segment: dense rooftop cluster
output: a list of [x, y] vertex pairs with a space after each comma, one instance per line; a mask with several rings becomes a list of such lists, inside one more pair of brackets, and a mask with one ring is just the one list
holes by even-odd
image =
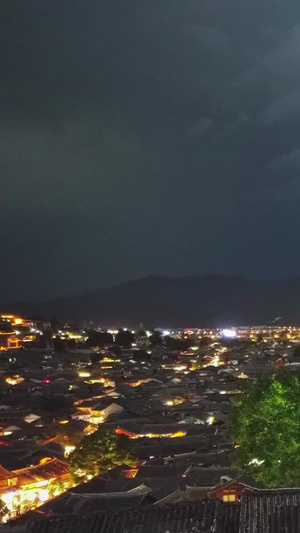
[[[234, 531], [239, 523], [241, 499], [264, 488], [261, 484], [233, 469], [231, 458], [236, 446], [226, 434], [226, 422], [233, 405], [232, 400], [242, 392], [243, 382], [258, 373], [271, 373], [275, 367], [286, 365], [297, 366], [299, 359], [297, 344], [299, 337], [299, 328], [240, 328], [236, 330], [197, 330], [149, 331], [140, 326], [135, 332], [72, 327], [6, 315], [3, 319], [2, 335], [6, 340], [9, 335], [18, 338], [18, 347], [2, 344], [0, 355], [0, 488], [0, 499], [4, 505], [1, 517], [15, 526], [25, 523], [31, 532], [30, 524], [48, 517], [59, 521], [64, 517], [88, 516], [93, 513], [112, 514], [120, 512], [126, 524], [129, 516], [149, 516], [149, 509], [153, 510], [158, 521], [163, 509], [178, 506], [195, 522], [190, 529], [186, 521], [182, 530], [163, 524], [160, 531], [197, 531], [201, 522], [197, 514], [205, 508], [211, 510], [211, 518], [199, 531], [214, 531], [214, 522], [231, 513], [232, 503], [237, 506], [233, 512], [235, 526], [224, 531]], [[69, 473], [68, 457], [82, 438], [95, 432], [99, 427], [128, 438], [130, 452], [136, 462], [134, 467], [124, 464], [105, 472], [76, 486]], [[195, 516], [190, 516], [192, 502], [200, 506]], [[141, 531], [125, 525], [120, 531], [130, 533]], [[63, 522], [57, 528], [63, 531]]]

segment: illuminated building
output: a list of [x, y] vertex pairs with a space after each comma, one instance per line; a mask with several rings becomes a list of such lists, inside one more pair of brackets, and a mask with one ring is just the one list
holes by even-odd
[[17, 477], [14, 473], [9, 471], [1, 466], [0, 467], [0, 493], [2, 493], [4, 489], [5, 490], [16, 485], [17, 485]]
[[60, 481], [65, 490], [69, 487], [70, 479], [69, 469], [67, 464], [55, 458], [50, 460], [44, 459], [39, 465], [10, 472], [0, 466], [0, 498], [5, 504], [9, 510], [9, 515], [4, 518], [8, 519], [34, 508], [49, 500], [51, 496], [49, 491], [53, 482]]
[[72, 416], [73, 418], [86, 421], [96, 425], [104, 422], [109, 416], [119, 414], [123, 411], [123, 407], [113, 402], [111, 402], [106, 406], [102, 404], [99, 401], [95, 402], [91, 402], [87, 400], [78, 405], [78, 411]]
[[18, 375], [14, 375], [6, 378], [6, 382], [11, 385], [16, 385], [23, 382], [24, 380], [24, 378]]
[[[79, 330], [73, 330], [69, 328], [64, 328], [66, 329], [58, 330], [58, 334], [61, 339], [66, 341], [71, 340], [75, 341], [77, 343], [83, 343], [88, 339], [87, 335], [83, 332]], [[53, 337], [54, 338], [56, 337], [56, 333]]]
[[119, 427], [115, 429], [115, 433], [119, 435], [121, 434], [125, 435], [131, 439], [136, 439], [144, 437], [151, 438], [173, 438], [182, 437], [186, 436], [187, 430], [183, 430], [176, 425], [162, 425], [158, 424], [154, 425], [145, 425], [141, 427], [137, 426], [135, 430], [135, 424], [124, 424], [124, 427], [119, 426]]
[[2, 323], [1, 325], [0, 323], [0, 350], [7, 350], [16, 349], [20, 348], [20, 340], [12, 328], [9, 324]]
[[33, 324], [32, 320], [20, 317], [20, 316], [12, 314], [3, 314], [2, 313], [1, 318], [2, 321], [10, 323], [12, 327], [19, 326], [31, 327], [34, 325]]

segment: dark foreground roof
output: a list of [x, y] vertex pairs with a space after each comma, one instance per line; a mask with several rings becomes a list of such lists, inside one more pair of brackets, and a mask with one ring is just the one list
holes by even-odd
[[19, 520], [10, 523], [10, 525], [0, 526], [0, 531], [14, 533], [300, 533], [300, 489], [295, 489], [259, 490], [251, 494], [245, 493], [242, 497], [241, 503], [223, 503], [218, 500], [206, 500], [184, 503], [167, 507], [148, 507], [144, 509], [132, 509], [120, 512], [111, 512], [87, 514], [83, 516], [70, 515], [63, 517], [52, 517], [45, 518], [37, 513], [31, 513], [31, 521], [19, 525]]
[[[207, 500], [166, 508], [139, 510], [133, 510], [125, 512], [105, 514], [101, 513], [87, 515], [80, 518], [72, 516], [57, 519], [51, 518], [34, 522], [29, 522], [21, 529], [25, 533], [148, 533], [199, 533], [239, 533], [239, 516], [240, 510], [239, 505], [231, 504], [224, 504], [218, 501], [211, 501]], [[20, 529], [16, 527], [15, 532]]]
[[[60, 517], [74, 515], [78, 516], [87, 515], [93, 513], [106, 513], [132, 509], [136, 509], [152, 505], [155, 500], [149, 496], [147, 491], [132, 492], [120, 493], [116, 492], [107, 494], [105, 493], [91, 494], [79, 494], [69, 491], [64, 494], [45, 504], [37, 509], [37, 513], [43, 512], [44, 516], [50, 515]], [[18, 518], [19, 523], [25, 520], [27, 515], [26, 514]]]
[[289, 490], [271, 490], [261, 491], [257, 494], [243, 496], [242, 501], [240, 517], [240, 526], [239, 533], [300, 533], [300, 490], [291, 489]]

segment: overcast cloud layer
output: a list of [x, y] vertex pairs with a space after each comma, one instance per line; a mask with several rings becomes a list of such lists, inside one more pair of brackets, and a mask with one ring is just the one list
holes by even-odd
[[154, 274], [185, 275], [217, 272], [255, 278], [272, 278], [300, 274], [300, 1], [291, 0], [2, 0], [0, 5], [1, 35], [0, 107], [1, 226], [1, 300], [32, 298], [39, 299], [107, 286], [133, 278]]

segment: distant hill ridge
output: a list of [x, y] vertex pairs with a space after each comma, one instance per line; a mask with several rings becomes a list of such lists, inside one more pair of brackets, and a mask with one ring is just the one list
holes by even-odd
[[22, 313], [28, 315], [34, 313], [48, 318], [54, 315], [71, 322], [86, 322], [90, 321], [103, 326], [135, 326], [140, 323], [155, 327], [212, 327], [253, 324], [269, 324], [278, 316], [282, 317], [282, 323], [300, 325], [300, 276], [276, 280], [247, 280], [240, 277], [230, 277], [219, 275], [206, 275], [175, 278], [164, 276], [152, 276], [131, 281], [109, 288], [86, 292], [81, 295], [56, 299], [34, 304], [24, 302], [0, 305], [2, 310]]

